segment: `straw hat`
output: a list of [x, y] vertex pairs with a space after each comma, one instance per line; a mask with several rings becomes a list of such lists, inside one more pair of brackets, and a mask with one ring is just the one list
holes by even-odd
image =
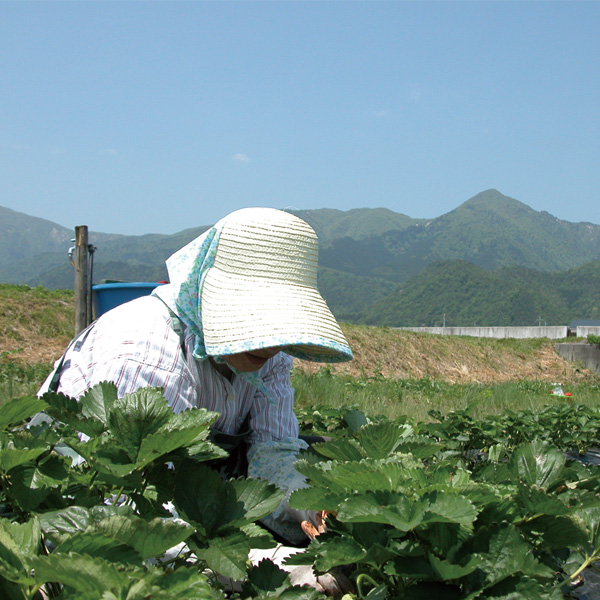
[[201, 290], [202, 324], [206, 349], [209, 355], [226, 355], [261, 348], [283, 346], [285, 352], [304, 359], [328, 362], [343, 361], [352, 359], [352, 352], [339, 326], [317, 288], [318, 242], [316, 234], [308, 224], [294, 215], [279, 210], [267, 208], [247, 208], [233, 212], [216, 224], [220, 232], [213, 265], [208, 269]]

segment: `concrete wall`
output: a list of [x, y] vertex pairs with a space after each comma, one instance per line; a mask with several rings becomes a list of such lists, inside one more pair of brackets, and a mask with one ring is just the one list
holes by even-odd
[[600, 326], [576, 326], [576, 336], [579, 337], [586, 338], [590, 334], [597, 336], [600, 336]]
[[567, 360], [574, 362], [581, 362], [587, 369], [600, 374], [600, 347], [596, 344], [589, 344], [586, 342], [581, 342], [577, 343], [563, 343], [555, 344], [555, 349], [558, 354]]
[[426, 333], [444, 335], [457, 335], [477, 337], [502, 338], [514, 338], [518, 339], [535, 338], [563, 339], [568, 336], [568, 326], [532, 326], [530, 327], [401, 327], [397, 329]]

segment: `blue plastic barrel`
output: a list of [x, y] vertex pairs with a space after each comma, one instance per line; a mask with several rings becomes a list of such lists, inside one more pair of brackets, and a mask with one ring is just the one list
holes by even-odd
[[156, 282], [119, 282], [117, 283], [108, 283], [92, 285], [92, 301], [94, 318], [97, 318], [106, 312], [119, 305], [129, 301], [149, 294], [158, 286], [163, 284]]

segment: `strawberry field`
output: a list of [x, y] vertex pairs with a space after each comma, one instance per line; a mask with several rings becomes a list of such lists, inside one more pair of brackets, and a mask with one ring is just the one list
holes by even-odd
[[[90, 600], [297, 598], [323, 598], [324, 594], [311, 587], [292, 585], [288, 570], [308, 564], [317, 575], [331, 573], [340, 583], [338, 595], [349, 599], [555, 599], [575, 597], [583, 578], [600, 556], [600, 478], [596, 466], [580, 459], [600, 443], [600, 410], [572, 402], [557, 403], [540, 410], [509, 411], [478, 420], [473, 405], [444, 414], [431, 410], [428, 421], [370, 416], [354, 408], [308, 407], [297, 410], [302, 429], [307, 433], [325, 433], [333, 439], [313, 446], [299, 457], [297, 469], [306, 476], [310, 486], [292, 494], [291, 503], [295, 508], [327, 511], [327, 530], [285, 561], [284, 569], [267, 559], [253, 565], [248, 559], [251, 549], [272, 549], [277, 543], [259, 522], [279, 504], [283, 495], [265, 481], [241, 478], [223, 481], [209, 465], [224, 453], [209, 441], [209, 428], [216, 416], [201, 409], [174, 415], [158, 389], [145, 389], [118, 400], [112, 384], [101, 384], [76, 401], [59, 394], [14, 397], [0, 405], [0, 599], [52, 598]], [[45, 422], [30, 419], [41, 412], [48, 416]], [[90, 438], [82, 442], [78, 431]]]

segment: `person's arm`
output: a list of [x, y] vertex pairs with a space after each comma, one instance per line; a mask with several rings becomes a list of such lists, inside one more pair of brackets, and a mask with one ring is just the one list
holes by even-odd
[[261, 371], [260, 375], [265, 385], [267, 396], [260, 390], [255, 393], [253, 402], [250, 411], [250, 422], [251, 434], [248, 441], [252, 445], [261, 442], [277, 441], [298, 438], [299, 431], [297, 419], [293, 409], [294, 403], [294, 391], [291, 385], [291, 371], [293, 363], [291, 356], [280, 353], [269, 361], [267, 373]]
[[248, 476], [264, 479], [275, 485], [286, 493], [285, 499], [275, 511], [262, 521], [266, 526], [294, 545], [306, 541], [306, 535], [300, 526], [301, 522], [307, 520], [318, 524], [317, 514], [310, 511], [300, 511], [290, 508], [288, 500], [292, 492], [306, 486], [305, 477], [294, 468], [298, 453], [309, 446], [298, 437], [298, 422], [293, 410], [294, 391], [291, 386], [290, 373], [292, 366], [292, 358], [280, 352], [273, 360], [273, 364], [267, 375], [261, 373], [268, 393], [268, 398], [262, 393], [257, 393], [252, 407], [250, 424], [252, 432], [249, 439], [251, 446], [248, 452]]

